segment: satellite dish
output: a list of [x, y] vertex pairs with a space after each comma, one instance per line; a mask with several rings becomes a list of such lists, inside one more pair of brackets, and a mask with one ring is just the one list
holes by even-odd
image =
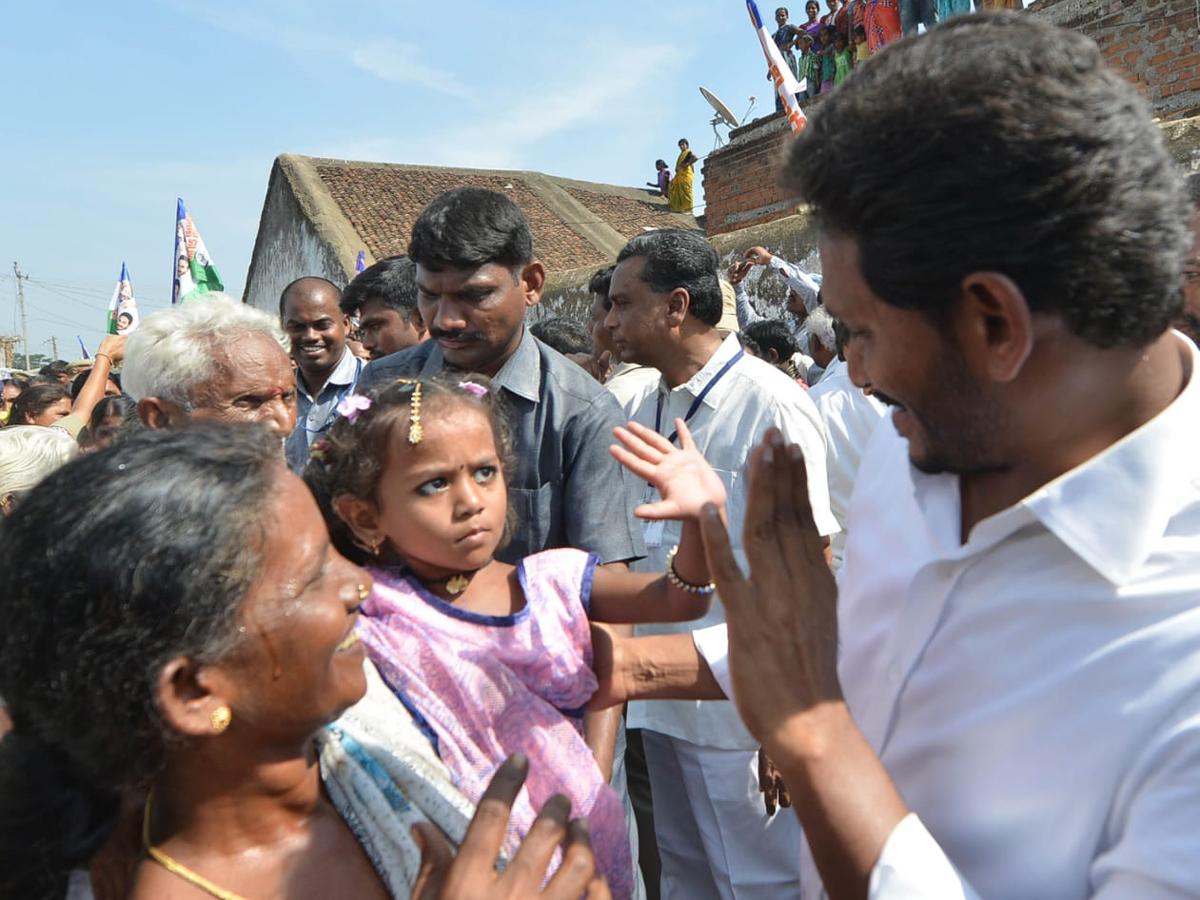
[[717, 114], [715, 124], [722, 122], [732, 128], [736, 128], [740, 124], [732, 111], [712, 92], [706, 88], [702, 86], [698, 89], [709, 104]]

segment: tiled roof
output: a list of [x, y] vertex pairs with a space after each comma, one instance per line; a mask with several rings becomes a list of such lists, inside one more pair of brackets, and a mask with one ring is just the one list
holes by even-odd
[[629, 239], [640, 233], [646, 228], [677, 228], [681, 217], [669, 211], [664, 200], [646, 195], [639, 200], [569, 185], [563, 185], [564, 189], [574, 198], [601, 217], [623, 237]]
[[333, 201], [374, 259], [405, 252], [413, 223], [425, 205], [439, 194], [456, 186], [471, 185], [507, 193], [523, 210], [531, 223], [535, 254], [551, 271], [601, 265], [613, 258], [623, 241], [649, 227], [697, 227], [694, 219], [669, 212], [665, 203], [638, 189], [562, 179], [530, 172], [464, 169], [356, 162], [288, 156], [289, 160], [310, 166]]

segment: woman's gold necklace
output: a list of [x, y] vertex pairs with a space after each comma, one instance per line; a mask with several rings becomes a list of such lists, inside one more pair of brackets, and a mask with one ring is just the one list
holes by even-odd
[[221, 888], [175, 860], [152, 844], [150, 838], [150, 816], [153, 792], [151, 790], [147, 797], [144, 809], [142, 836], [144, 846], [150, 857], [172, 873], [201, 889], [220, 900], [247, 900], [240, 895]]

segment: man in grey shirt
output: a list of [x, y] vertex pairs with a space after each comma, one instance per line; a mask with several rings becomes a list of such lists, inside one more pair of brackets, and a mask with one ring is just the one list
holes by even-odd
[[539, 301], [545, 278], [545, 267], [533, 257], [530, 227], [522, 211], [503, 194], [466, 186], [440, 195], [424, 209], [414, 226], [408, 255], [417, 263], [418, 305], [432, 340], [370, 363], [362, 374], [360, 389], [399, 378], [432, 377], [446, 367], [485, 374], [501, 389], [512, 412], [517, 460], [510, 497], [518, 518], [513, 540], [499, 557], [510, 562], [545, 549], [571, 545], [594, 553], [605, 563], [628, 561], [644, 555], [641, 533], [634, 520], [628, 473], [608, 454], [612, 428], [624, 421], [614, 397], [579, 367], [533, 338], [524, 326], [525, 311]]

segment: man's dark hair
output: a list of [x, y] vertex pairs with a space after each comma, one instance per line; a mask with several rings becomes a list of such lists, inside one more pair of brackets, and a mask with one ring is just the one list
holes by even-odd
[[[79, 372], [75, 377], [69, 389], [72, 399], [76, 398], [91, 374], [91, 370], [87, 369]], [[120, 375], [110, 371], [108, 380], [113, 382], [120, 389]]]
[[529, 328], [531, 335], [563, 355], [574, 353], [592, 354], [592, 340], [589, 331], [577, 322], [559, 317], [540, 320]]
[[640, 279], [658, 293], [668, 293], [677, 288], [684, 288], [690, 296], [689, 312], [706, 325], [715, 326], [721, 319], [723, 306], [718, 274], [719, 261], [716, 251], [699, 232], [681, 229], [661, 229], [639, 235], [630, 240], [618, 254], [617, 263], [636, 256], [647, 257]]
[[284, 310], [286, 303], [292, 294], [301, 292], [308, 293], [316, 287], [325, 286], [336, 292], [339, 298], [339, 308], [342, 288], [330, 280], [320, 276], [303, 276], [292, 281], [281, 291], [279, 303], [279, 312], [282, 319], [284, 315]]
[[944, 323], [969, 272], [993, 271], [1005, 274], [1021, 289], [1032, 312], [1060, 314], [1068, 330], [1096, 347], [1141, 346], [1162, 333], [1182, 309], [1181, 267], [1187, 244], [1187, 195], [1148, 107], [1088, 39], [1022, 14], [986, 14], [956, 18], [922, 36], [905, 39], [876, 57], [815, 111], [792, 149], [781, 180], [815, 208], [821, 228], [856, 242], [862, 276], [875, 295], [893, 306], [921, 311]]
[[64, 376], [69, 377], [74, 377], [75, 371], [71, 364], [63, 360], [54, 360], [39, 368], [38, 374], [54, 379], [61, 380]]
[[833, 323], [836, 347], [836, 354], [838, 359], [844, 361], [846, 360], [845, 350], [848, 344], [850, 337], [850, 332], [848, 327], [839, 319], [835, 317]]
[[504, 194], [475, 187], [461, 187], [442, 193], [426, 206], [414, 224], [407, 255], [418, 265], [438, 272], [447, 266], [469, 270], [488, 263], [501, 265], [511, 270], [516, 278], [522, 268], [533, 261], [532, 236], [528, 220], [519, 207]]
[[394, 256], [379, 261], [358, 274], [342, 292], [341, 309], [345, 315], [356, 315], [366, 300], [377, 297], [388, 307], [408, 317], [417, 306], [417, 290], [415, 276], [415, 264], [406, 256]]
[[785, 361], [791, 358], [797, 351], [797, 345], [792, 331], [782, 321], [775, 319], [760, 319], [750, 324], [743, 330], [743, 334], [755, 344], [763, 352], [759, 355], [764, 355], [769, 350], [775, 350], [777, 357], [780, 361]]
[[591, 294], [602, 296], [605, 310], [611, 309], [611, 302], [608, 296], [610, 291], [613, 273], [616, 265], [609, 265], [595, 272], [588, 282], [588, 289]]

